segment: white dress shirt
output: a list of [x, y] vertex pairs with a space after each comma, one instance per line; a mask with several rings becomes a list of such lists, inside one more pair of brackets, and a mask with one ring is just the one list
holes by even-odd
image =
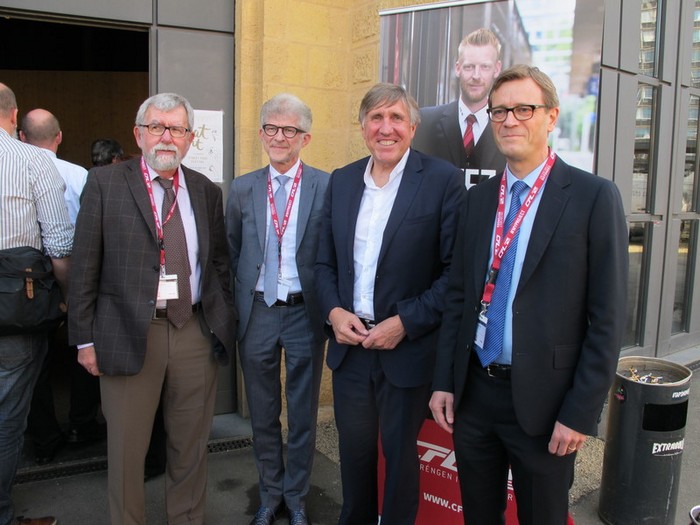
[[[301, 291], [301, 286], [296, 261], [296, 243], [299, 203], [301, 196], [301, 179], [303, 179], [303, 170], [297, 190], [286, 229], [282, 238], [281, 265], [280, 271], [281, 277], [289, 286], [289, 293], [297, 293]], [[273, 181], [272, 186], [273, 196], [279, 186], [278, 177], [282, 175], [289, 177], [285, 187], [288, 199], [296, 172], [302, 161], [298, 160], [286, 173], [280, 173], [270, 165], [268, 169]], [[270, 234], [271, 212], [269, 198], [266, 198], [266, 239], [265, 246], [268, 247], [268, 238]], [[256, 291], [264, 292], [265, 263], [263, 263], [256, 286]], [[285, 209], [277, 210], [280, 226], [282, 225]]]
[[473, 124], [472, 129], [474, 137], [474, 144], [476, 145], [479, 139], [486, 127], [489, 121], [487, 112], [486, 110], [488, 105], [486, 104], [474, 114], [460, 98], [458, 103], [459, 111], [459, 120], [461, 133], [463, 138], [467, 126], [466, 119], [472, 113], [476, 118], [476, 122]]
[[70, 219], [72, 224], [75, 225], [76, 220], [80, 205], [80, 197], [87, 178], [88, 173], [86, 169], [76, 164], [57, 158], [56, 153], [48, 149], [42, 148], [45, 153], [50, 157], [64, 181], [66, 186], [64, 196]]
[[373, 162], [371, 156], [364, 174], [365, 188], [358, 213], [355, 231], [353, 252], [354, 256], [354, 266], [353, 307], [356, 315], [360, 317], [374, 320], [374, 289], [379, 255], [382, 244], [384, 232], [397, 195], [410, 150], [409, 148], [390, 174], [389, 181], [383, 187], [379, 187], [375, 184], [371, 174]]
[[[190, 278], [190, 284], [192, 303], [195, 304], [201, 301], [201, 267], [199, 261], [199, 244], [195, 218], [184, 175], [180, 166], [178, 167], [179, 177], [179, 187], [176, 200], [179, 209], [184, 228], [191, 271]], [[162, 203], [165, 189], [154, 179], [159, 176], [151, 167], [147, 165], [152, 182], [152, 186], [154, 199], [159, 216], [162, 218]], [[165, 300], [157, 305], [158, 309], [166, 306]]]

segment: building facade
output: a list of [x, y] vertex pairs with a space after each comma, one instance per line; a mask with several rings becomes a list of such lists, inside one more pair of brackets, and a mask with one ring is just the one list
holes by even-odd
[[[550, 36], [543, 30], [527, 34], [527, 19], [537, 0], [512, 0], [437, 2], [395, 0], [204, 0], [194, 3], [181, 0], [92, 0], [4, 0], [0, 7], [0, 35], [15, 35], [1, 45], [0, 80], [15, 89], [22, 112], [41, 105], [59, 116], [66, 136], [62, 157], [86, 165], [85, 147], [99, 135], [111, 134], [121, 138], [128, 153], [136, 148], [129, 135], [138, 103], [153, 93], [172, 90], [186, 95], [196, 108], [224, 111], [224, 192], [232, 177], [259, 167], [267, 161], [257, 136], [259, 107], [265, 100], [282, 91], [292, 92], [308, 102], [314, 113], [313, 139], [304, 152], [305, 161], [329, 171], [367, 154], [357, 123], [359, 101], [368, 88], [381, 78], [382, 17], [386, 12], [460, 5], [481, 5], [508, 12], [520, 11], [518, 21], [525, 30], [518, 29], [535, 55], [542, 46], [564, 44], [573, 49], [573, 57], [584, 57], [585, 17], [592, 13], [602, 16], [600, 55], [594, 58], [597, 101], [588, 144], [594, 153], [594, 171], [615, 181], [622, 193], [630, 229], [630, 288], [628, 326], [622, 354], [664, 357], [686, 363], [700, 359], [700, 279], [696, 279], [700, 262], [700, 192], [698, 188], [698, 109], [700, 105], [700, 0], [570, 0], [574, 13], [570, 30]], [[243, 404], [236, 384], [237, 372], [227, 369], [220, 388], [218, 411], [235, 411]], [[56, 56], [67, 54], [81, 59], [71, 64], [61, 64]], [[47, 35], [55, 29], [61, 36], [49, 40]], [[28, 52], [21, 38], [34, 42]]]

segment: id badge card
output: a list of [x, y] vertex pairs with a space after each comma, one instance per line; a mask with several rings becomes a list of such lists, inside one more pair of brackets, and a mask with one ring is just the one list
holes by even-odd
[[288, 279], [278, 278], [277, 295], [277, 299], [283, 301], [287, 301], [289, 291], [290, 289], [291, 283]]
[[488, 318], [482, 312], [479, 316], [476, 332], [475, 341], [474, 340], [475, 345], [483, 350], [485, 341], [486, 330], [488, 322]]
[[160, 276], [157, 294], [157, 301], [162, 301], [175, 299], [179, 299], [178, 284], [178, 277], [176, 273], [171, 275], [162, 275]]

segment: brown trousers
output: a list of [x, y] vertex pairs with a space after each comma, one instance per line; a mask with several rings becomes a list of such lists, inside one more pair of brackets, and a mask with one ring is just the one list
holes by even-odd
[[108, 488], [111, 525], [145, 525], [144, 463], [154, 419], [162, 391], [165, 428], [167, 433], [166, 508], [169, 525], [204, 524], [207, 472], [207, 446], [213, 416], [218, 368], [212, 356], [211, 342], [202, 332], [198, 318], [196, 314], [180, 330], [164, 319], [152, 320], [148, 333], [146, 357], [143, 368], [139, 374], [131, 376], [102, 376], [100, 380], [103, 410], [108, 426]]

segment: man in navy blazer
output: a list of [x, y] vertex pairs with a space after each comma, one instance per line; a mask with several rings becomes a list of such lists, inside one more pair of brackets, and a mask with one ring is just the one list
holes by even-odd
[[[458, 58], [455, 64], [455, 75], [459, 81], [460, 97], [452, 102], [442, 105], [421, 108], [421, 124], [417, 130], [413, 143], [415, 149], [447, 160], [465, 171], [465, 183], [468, 188], [493, 176], [501, 174], [505, 166], [505, 158], [498, 148], [493, 136], [490, 122], [486, 113], [488, 93], [501, 70], [501, 45], [496, 35], [488, 29], [480, 28], [464, 37], [458, 48]], [[468, 126], [467, 118], [473, 118], [473, 146], [465, 149], [464, 136]]]
[[[340, 525], [376, 524], [380, 512], [382, 525], [413, 524], [417, 513], [419, 472], [416, 438], [425, 416], [436, 346], [459, 211], [463, 203], [465, 191], [460, 171], [445, 161], [409, 149], [419, 118], [418, 104], [399, 85], [377, 84], [362, 99], [359, 116], [363, 137], [371, 155], [333, 172], [326, 197], [315, 275], [320, 307], [332, 330], [326, 362], [333, 371], [334, 408], [338, 430], [344, 505], [339, 520]], [[386, 460], [386, 472], [381, 513], [378, 507], [377, 467], [379, 436]]]
[[[548, 135], [555, 127], [559, 113], [557, 93], [550, 79], [536, 68], [518, 65], [503, 72], [490, 93], [489, 108], [497, 143], [507, 158], [507, 172], [469, 190], [456, 243], [440, 337], [430, 408], [438, 425], [453, 433], [466, 524], [504, 524], [508, 465], [512, 471], [520, 525], [561, 525], [567, 521], [569, 488], [573, 481], [575, 454], [594, 431], [607, 393], [613, 379], [624, 332], [628, 270], [627, 228], [620, 194], [613, 182], [569, 166], [547, 148]], [[494, 282], [491, 271], [500, 252], [495, 247], [514, 230], [497, 226], [519, 186], [523, 187], [520, 212], [526, 211], [513, 243], [508, 248]], [[508, 250], [515, 249], [511, 272], [505, 272]], [[499, 325], [497, 293], [503, 298]], [[493, 300], [489, 300], [487, 283], [494, 284]], [[489, 348], [496, 348], [499, 354], [489, 356]]]
[[[234, 279], [234, 297], [240, 318], [238, 330], [239, 351], [253, 430], [253, 447], [259, 474], [259, 492], [261, 504], [252, 523], [256, 525], [271, 525], [280, 506], [287, 505], [291, 525], [306, 525], [308, 521], [305, 507], [315, 448], [317, 413], [325, 343], [324, 322], [315, 296], [313, 268], [316, 256], [322, 208], [329, 177], [327, 173], [300, 162], [300, 152], [311, 140], [312, 112], [304, 102], [291, 94], [278, 94], [263, 104], [260, 115], [259, 137], [271, 162], [268, 166], [236, 178], [232, 183], [227, 204], [226, 225]], [[283, 347], [285, 352], [287, 417], [289, 430], [285, 465], [280, 419], [282, 404], [280, 388], [280, 373]], [[287, 195], [286, 204], [273, 214], [271, 192], [279, 187], [279, 180], [283, 180]], [[266, 305], [265, 286], [268, 276], [272, 277], [273, 296]], [[279, 253], [279, 272], [269, 266], [269, 254], [276, 258]], [[279, 221], [281, 237], [279, 252], [274, 217]], [[289, 210], [288, 223], [284, 215]]]

